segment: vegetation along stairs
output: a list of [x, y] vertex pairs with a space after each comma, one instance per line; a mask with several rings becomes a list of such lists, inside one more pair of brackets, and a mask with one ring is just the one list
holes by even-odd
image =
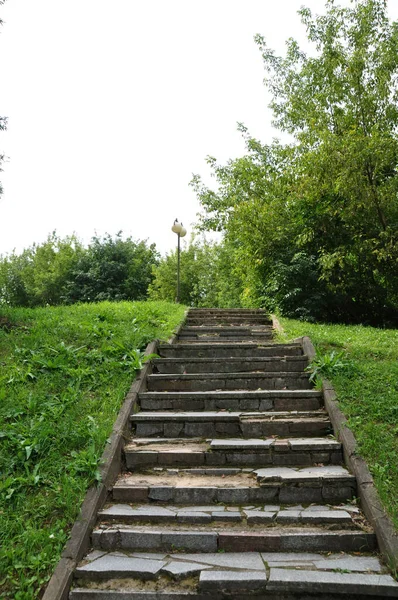
[[398, 586], [379, 559], [376, 537], [356, 502], [356, 478], [344, 467], [341, 444], [335, 439], [321, 392], [312, 388], [301, 343], [274, 344], [271, 323], [263, 310], [235, 310], [191, 309], [173, 344], [159, 344], [158, 355], [146, 380], [146, 390], [139, 395], [140, 411], [131, 416], [132, 436], [125, 448], [125, 470], [118, 476], [108, 502], [100, 512], [91, 538], [92, 548], [75, 571], [70, 600], [206, 600], [259, 598], [281, 600], [398, 598]]

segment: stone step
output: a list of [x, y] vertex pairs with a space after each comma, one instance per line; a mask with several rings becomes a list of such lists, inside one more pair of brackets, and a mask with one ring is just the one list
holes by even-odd
[[283, 507], [272, 505], [248, 506], [250, 507], [216, 505], [198, 506], [154, 506], [146, 504], [131, 505], [119, 503], [115, 504], [108, 504], [98, 515], [100, 522], [110, 523], [114, 522], [126, 524], [139, 523], [143, 524], [172, 523], [191, 525], [198, 525], [219, 523], [262, 524], [266, 526], [279, 524], [292, 526], [297, 525], [334, 525], [349, 529], [357, 529], [359, 520], [363, 518], [356, 507], [350, 506], [339, 507], [318, 505], [311, 505], [306, 508], [302, 506], [290, 507]]
[[[240, 600], [257, 593], [255, 582], [267, 582], [265, 600], [287, 600], [283, 589], [271, 591], [268, 586], [289, 586], [294, 579], [300, 587], [316, 584], [318, 600], [322, 592], [322, 600], [334, 600], [338, 598], [381, 598], [396, 597], [397, 584], [388, 574], [378, 558], [372, 555], [359, 556], [347, 553], [324, 554], [313, 552], [261, 552], [194, 553], [110, 552], [93, 550], [76, 569], [75, 577], [79, 582], [79, 587], [73, 588], [69, 597], [73, 600], [167, 600], [221, 600], [228, 589], [235, 599]], [[329, 594], [330, 585], [335, 586], [340, 583], [338, 595], [334, 586]], [[357, 595], [358, 578], [360, 578], [361, 594]], [[96, 588], [91, 586], [91, 582], [97, 582]], [[198, 591], [200, 585], [204, 593]], [[338, 572], [346, 570], [351, 573]], [[86, 583], [91, 587], [83, 587]], [[241, 589], [245, 586], [251, 589]], [[294, 600], [290, 594], [289, 600]]]
[[94, 549], [110, 551], [118, 550], [162, 552], [169, 552], [174, 550], [194, 552], [213, 553], [222, 551], [230, 552], [373, 552], [376, 548], [375, 534], [360, 530], [329, 529], [320, 525], [291, 527], [278, 525], [267, 527], [256, 523], [250, 526], [229, 522], [226, 529], [226, 523], [220, 522], [219, 527], [215, 522], [210, 525], [197, 525], [195, 529], [184, 524], [162, 524], [162, 526], [117, 524], [109, 525], [102, 524], [92, 532], [92, 544]]
[[254, 356], [246, 358], [237, 357], [233, 358], [162, 358], [153, 360], [154, 372], [173, 374], [198, 373], [222, 373], [220, 372], [233, 373], [259, 371], [266, 372], [300, 372], [304, 371], [308, 364], [308, 358], [305, 356], [297, 356], [283, 357], [279, 356], [269, 357], [260, 357]]
[[159, 412], [142, 412], [132, 415], [131, 419], [135, 427], [135, 434], [139, 437], [148, 437], [155, 436], [159, 437], [176, 438], [188, 437], [195, 438], [200, 437], [204, 438], [219, 437], [241, 436], [247, 438], [270, 436], [302, 437], [306, 435], [316, 436], [329, 435], [333, 430], [327, 413], [323, 410], [315, 412], [278, 412], [268, 413], [231, 412], [225, 411], [193, 412], [175, 412], [171, 411]]
[[236, 325], [241, 326], [264, 325], [272, 325], [272, 321], [267, 317], [260, 315], [223, 316], [222, 317], [207, 315], [209, 316], [194, 316], [192, 317], [188, 316], [185, 322], [185, 326], [211, 326], [215, 325], [220, 326], [225, 326]]
[[337, 503], [349, 501], [356, 496], [356, 479], [345, 469], [337, 464], [320, 467], [275, 467], [261, 468], [226, 476], [216, 468], [181, 469], [159, 470], [155, 468], [142, 473], [124, 474], [120, 476], [112, 490], [112, 500], [127, 502], [165, 502], [175, 504], [203, 505], [215, 502], [244, 505], [263, 503], [283, 504], [312, 503]]
[[309, 374], [305, 373], [288, 373], [284, 372], [266, 373], [250, 372], [248, 373], [220, 373], [198, 374], [152, 374], [148, 376], [147, 381], [148, 391], [193, 391], [238, 390], [279, 389], [288, 389], [292, 390], [303, 389], [311, 389], [312, 386], [309, 380]]
[[254, 390], [250, 391], [220, 391], [198, 392], [146, 392], [139, 394], [140, 409], [148, 411], [178, 410], [201, 411], [224, 409], [235, 411], [288, 411], [292, 410], [303, 411], [319, 410], [323, 405], [323, 397], [321, 393], [315, 390]]
[[317, 464], [341, 464], [343, 460], [341, 444], [334, 439], [324, 438], [261, 439], [253, 440], [232, 440], [218, 439], [210, 441], [169, 438], [155, 440], [151, 438], [145, 439], [134, 438], [132, 443], [126, 445], [124, 450], [127, 469], [135, 470], [152, 467], [228, 467], [287, 466], [309, 466]]
[[176, 344], [160, 344], [158, 347], [158, 353], [161, 357], [168, 358], [220, 358], [224, 357], [229, 358], [237, 357], [241, 358], [254, 357], [283, 356], [302, 356], [302, 348], [301, 344], [279, 344], [267, 343], [259, 344], [251, 342], [234, 342], [236, 343], [199, 344], [186, 344], [182, 343]]

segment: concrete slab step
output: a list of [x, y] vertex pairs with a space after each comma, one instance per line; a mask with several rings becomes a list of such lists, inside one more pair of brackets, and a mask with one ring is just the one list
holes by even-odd
[[215, 317], [188, 318], [185, 323], [185, 327], [200, 326], [210, 327], [215, 325], [227, 327], [230, 326], [237, 326], [248, 327], [262, 325], [272, 326], [272, 323], [266, 318], [257, 316], [247, 317], [241, 316], [243, 317], [225, 317], [221, 318]]
[[226, 527], [225, 523], [218, 526], [213, 522], [210, 526], [198, 525], [194, 528], [181, 524], [164, 524], [160, 526], [117, 524], [100, 526], [92, 532], [92, 542], [94, 549], [110, 551], [120, 550], [162, 552], [169, 552], [177, 549], [181, 552], [194, 552], [213, 553], [224, 550], [226, 552], [353, 552], [373, 552], [376, 547], [375, 535], [367, 532], [336, 529], [332, 531], [322, 526], [293, 527], [295, 528], [276, 526], [266, 528], [262, 525], [254, 525], [250, 526], [230, 523]]
[[[329, 600], [337, 598], [372, 598], [397, 597], [390, 594], [397, 584], [386, 572], [377, 557], [369, 555], [359, 557], [352, 554], [344, 553], [326, 555], [317, 553], [261, 553], [257, 552], [237, 553], [192, 553], [110, 552], [96, 550], [90, 553], [79, 566], [76, 575], [79, 587], [73, 589], [69, 598], [76, 600], [114, 600], [120, 598], [124, 600], [204, 600], [225, 598], [225, 584], [231, 585], [238, 576], [250, 573], [257, 578], [262, 573], [270, 581], [280, 582], [292, 581], [297, 573], [310, 572], [310, 577], [300, 578], [300, 585], [315, 580], [330, 583], [327, 575], [341, 574], [336, 572], [346, 566], [352, 573], [340, 573], [345, 575], [356, 574], [372, 585], [372, 594], [358, 596], [353, 594], [358, 579], [345, 578], [345, 594], [322, 592], [321, 600]], [[264, 598], [274, 600], [293, 600], [293, 596], [288, 596], [280, 590], [273, 592], [267, 587]], [[244, 590], [244, 596], [236, 595], [239, 586], [229, 588], [234, 598], [242, 600], [251, 595], [250, 590]], [[379, 588], [374, 587], [374, 580], [368, 580], [369, 576], [379, 576], [381, 583]], [[199, 585], [209, 586], [205, 596], [198, 592]], [[277, 573], [282, 570], [292, 576], [282, 576]], [[205, 573], [212, 574], [203, 584]], [[216, 591], [221, 581], [223, 586], [222, 591]], [[248, 577], [242, 577], [240, 584], [241, 587]], [[85, 582], [89, 582], [90, 587], [83, 587]], [[90, 582], [96, 582], [95, 588]], [[120, 586], [117, 578], [121, 578]], [[296, 594], [294, 600], [299, 600]]]
[[[110, 552], [96, 550], [90, 553], [79, 566], [76, 575], [78, 586], [71, 591], [70, 598], [74, 600], [187, 600], [204, 600], [225, 598], [224, 593], [216, 590], [220, 581], [231, 583], [238, 575], [246, 573], [263, 574], [267, 577], [277, 569], [292, 575], [303, 572], [310, 572], [312, 577], [338, 573], [338, 569], [345, 569], [360, 576], [382, 576], [380, 589], [372, 588], [372, 594], [376, 593], [377, 598], [386, 597], [386, 589], [394, 589], [394, 580], [385, 573], [385, 568], [377, 557], [370, 555], [358, 556], [347, 553], [331, 554], [327, 555], [314, 552], [296, 553], [264, 553], [254, 552], [236, 553], [232, 552], [220, 553], [192, 553]], [[263, 597], [268, 600], [293, 600], [292, 595], [287, 596], [280, 590], [273, 592], [266, 588], [267, 593]], [[352, 593], [352, 581], [345, 578], [346, 594], [340, 597], [355, 597]], [[198, 593], [199, 577], [203, 579], [201, 585], [209, 586], [207, 594]], [[321, 595], [322, 600], [334, 600], [341, 595], [331, 595], [326, 592]], [[233, 594], [234, 599], [242, 600], [251, 595], [249, 590], [244, 590], [244, 596]], [[204, 582], [202, 573], [213, 573], [213, 577]], [[281, 579], [277, 572], [272, 579], [280, 585]], [[369, 600], [373, 596], [360, 594]], [[90, 587], [83, 587], [87, 581]], [[223, 572], [222, 578], [216, 573]], [[92, 581], [97, 584], [92, 588]], [[121, 578], [120, 585], [117, 578]]]
[[234, 373], [260, 371], [267, 372], [301, 372], [305, 370], [308, 365], [308, 358], [305, 356], [295, 356], [283, 357], [279, 356], [267, 357], [261, 357], [253, 356], [246, 359], [242, 357], [230, 358], [162, 358], [153, 360], [154, 372], [163, 373], [179, 374], [190, 373]]
[[332, 431], [331, 422], [326, 412], [322, 410], [315, 412], [275, 412], [270, 415], [269, 413], [230, 412], [225, 411], [192, 412], [174, 411], [154, 412], [142, 412], [132, 415], [131, 419], [135, 427], [135, 434], [140, 437], [163, 437], [176, 438], [189, 437], [193, 438], [200, 437], [206, 438], [240, 436], [244, 438], [271, 436], [302, 437], [306, 435], [315, 436], [329, 435]]
[[302, 356], [302, 348], [301, 344], [283, 344], [265, 343], [261, 344], [253, 343], [235, 342], [237, 343], [199, 344], [186, 344], [182, 343], [176, 344], [160, 344], [158, 348], [158, 353], [161, 357], [168, 358], [209, 358], [216, 357], [220, 358], [224, 357], [228, 358], [237, 357], [245, 358], [255, 356], [259, 357], [278, 356]]
[[321, 392], [311, 390], [262, 390], [190, 392], [147, 392], [139, 394], [139, 402], [142, 410], [149, 411], [177, 410], [204, 411], [224, 409], [235, 411], [288, 411], [292, 410], [303, 411], [319, 410], [323, 405], [323, 398]]
[[309, 381], [309, 375], [306, 373], [288, 373], [284, 372], [266, 373], [251, 372], [247, 373], [234, 373], [184, 374], [180, 375], [168, 374], [150, 374], [147, 379], [148, 391], [204, 391], [227, 390], [247, 390], [270, 389], [311, 389], [312, 385]]
[[300, 468], [257, 469], [226, 476], [216, 470], [206, 469], [205, 473], [199, 467], [197, 472], [192, 468], [187, 471], [183, 469], [161, 470], [149, 469], [144, 473], [125, 474], [119, 478], [112, 490], [113, 500], [127, 502], [159, 502], [164, 503], [202, 505], [216, 502], [244, 505], [263, 503], [283, 504], [314, 503], [318, 504], [347, 502], [356, 496], [356, 479], [339, 465], [324, 467], [311, 467], [310, 471]]
[[205, 441], [180, 438], [165, 438], [161, 439], [143, 438], [136, 438], [124, 448], [127, 468], [135, 471], [151, 467], [211, 467], [218, 466], [227, 467], [286, 466], [306, 466], [318, 464], [342, 464], [343, 460], [341, 444], [335, 440], [325, 437], [324, 438], [250, 439], [217, 439]]
[[100, 522], [112, 523], [113, 522], [130, 524], [135, 523], [147, 524], [166, 523], [175, 523], [187, 525], [220, 524], [238, 523], [251, 525], [256, 524], [267, 526], [273, 526], [279, 524], [294, 526], [299, 525], [325, 525], [333, 524], [342, 528], [358, 529], [358, 520], [363, 518], [355, 507], [351, 507], [313, 506], [283, 507], [272, 505], [249, 506], [249, 507], [216, 505], [198, 506], [154, 506], [146, 504], [113, 504], [108, 505], [100, 511], [98, 517]]

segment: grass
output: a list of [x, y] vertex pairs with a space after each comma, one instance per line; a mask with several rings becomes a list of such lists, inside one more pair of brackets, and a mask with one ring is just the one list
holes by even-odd
[[59, 558], [88, 487], [99, 478], [98, 462], [119, 409], [141, 363], [143, 348], [154, 338], [167, 339], [182, 319], [185, 307], [164, 302], [105, 303], [31, 309], [2, 309], [0, 320], [0, 597], [5, 599], [30, 600], [39, 597]]
[[398, 330], [384, 330], [371, 327], [315, 324], [311, 324], [284, 318], [279, 318], [285, 333], [279, 334], [281, 342], [305, 335], [310, 337], [317, 351], [315, 366], [318, 376], [325, 376], [332, 381], [338, 396], [341, 408], [346, 416], [358, 442], [359, 452], [367, 461], [381, 498], [395, 525], [398, 528]]

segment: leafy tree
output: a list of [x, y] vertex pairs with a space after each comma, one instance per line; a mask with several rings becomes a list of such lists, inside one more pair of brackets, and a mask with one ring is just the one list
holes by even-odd
[[[233, 272], [231, 254], [225, 246], [202, 240], [192, 238], [189, 244], [181, 250], [180, 293], [181, 303], [191, 306], [204, 307], [225, 307], [238, 305], [241, 291], [241, 281]], [[153, 269], [154, 279], [149, 288], [149, 297], [153, 299], [174, 301], [176, 297], [177, 273], [177, 250], [165, 255]]]
[[65, 301], [69, 303], [80, 302], [95, 302], [105, 300], [141, 300], [146, 298], [148, 286], [152, 280], [152, 267], [156, 265], [159, 259], [155, 244], [148, 245], [147, 241], [135, 241], [130, 237], [123, 241], [121, 231], [114, 237], [108, 234], [102, 238], [94, 237], [87, 250], [82, 254], [69, 275], [69, 279], [64, 296]]
[[0, 260], [0, 296], [1, 302], [14, 306], [24, 306], [55, 305], [63, 302], [63, 294], [72, 269], [83, 252], [83, 247], [77, 238], [72, 235], [61, 240], [54, 231], [43, 244], [34, 244], [19, 255], [14, 253]]
[[[224, 230], [226, 240], [235, 245], [235, 254], [242, 273], [246, 270], [250, 302], [274, 302], [287, 313], [311, 317], [350, 321], [375, 322], [390, 321], [398, 318], [398, 176], [396, 167], [398, 158], [398, 23], [389, 23], [384, 0], [357, 0], [350, 9], [337, 6], [333, 0], [326, 0], [326, 15], [313, 17], [309, 9], [303, 8], [299, 11], [310, 42], [315, 46], [313, 55], [306, 55], [294, 40], [288, 40], [286, 57], [277, 57], [260, 35], [256, 36], [267, 73], [265, 82], [273, 96], [274, 125], [291, 136], [291, 143], [264, 145], [249, 136], [244, 127], [239, 126], [246, 139], [247, 155], [221, 166], [212, 158], [208, 158], [217, 182], [217, 190], [209, 190], [196, 175], [192, 182], [204, 210], [201, 227]], [[317, 295], [319, 311], [310, 299], [310, 294]], [[288, 282], [295, 286], [296, 293], [287, 292]]]

